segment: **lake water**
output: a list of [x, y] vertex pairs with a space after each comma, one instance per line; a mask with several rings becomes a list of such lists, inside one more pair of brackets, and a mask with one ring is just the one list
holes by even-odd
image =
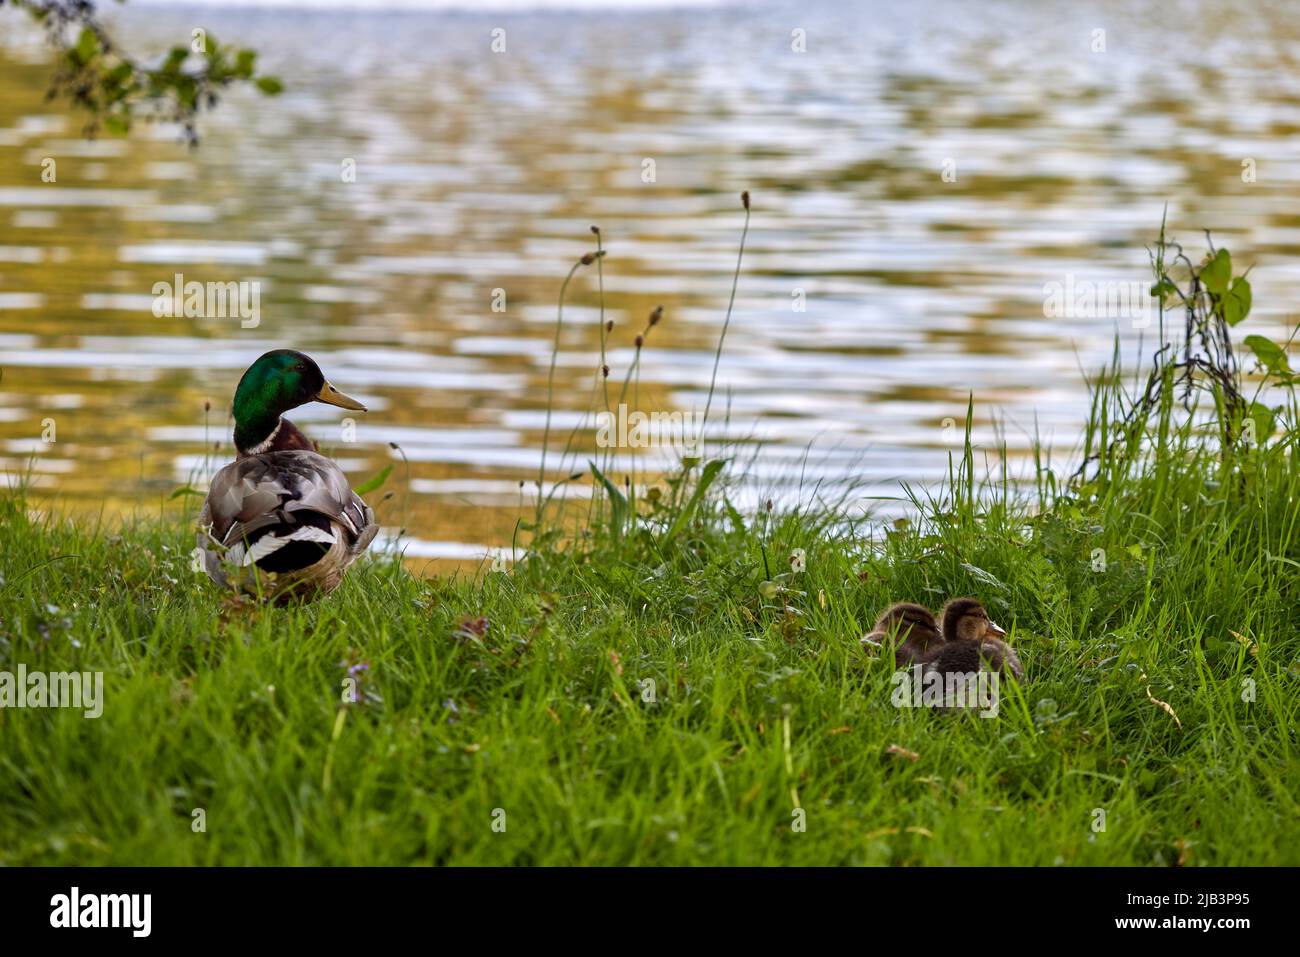
[[[974, 438], [992, 452], [1000, 423], [1011, 456], [1022, 460], [1035, 430], [1067, 455], [1086, 410], [1086, 377], [1109, 357], [1116, 334], [1131, 358], [1154, 343], [1141, 301], [1084, 315], [1046, 315], [1052, 289], [1146, 289], [1147, 251], [1167, 204], [1171, 232], [1199, 256], [1203, 226], [1253, 270], [1257, 332], [1287, 328], [1300, 283], [1300, 25], [1284, 4], [916, 1], [904, 4], [797, 3], [557, 10], [391, 12], [110, 4], [111, 25], [132, 51], [154, 54], [202, 25], [220, 40], [252, 46], [288, 89], [275, 99], [237, 92], [203, 121], [198, 150], [179, 144], [175, 129], [142, 127], [128, 139], [80, 137], [81, 120], [42, 100], [50, 69], [41, 42], [12, 9], [0, 14], [0, 474], [30, 472], [41, 499], [72, 510], [148, 511], [230, 457], [228, 406], [238, 375], [262, 350], [294, 346], [314, 355], [335, 385], [371, 406], [350, 428], [341, 410], [313, 405], [292, 416], [360, 482], [395, 461], [380, 517], [392, 532], [406, 520], [411, 554], [441, 565], [507, 542], [540, 463], [556, 298], [565, 273], [602, 227], [611, 383], [622, 382], [651, 308], [663, 304], [626, 401], [642, 411], [698, 413], [705, 403], [743, 220], [738, 193], [752, 191], [754, 212], [705, 448], [752, 460], [733, 495], [741, 502], [847, 497], [854, 508], [897, 509], [901, 482], [930, 483], [943, 476], [974, 396]], [[558, 364], [550, 475], [583, 470], [590, 450], [562, 462], [557, 452], [592, 406], [601, 337], [595, 267], [572, 282]], [[258, 282], [260, 319], [154, 317], [154, 287], [180, 274], [184, 281]], [[614, 471], [662, 460], [657, 453], [623, 449]], [[592, 449], [589, 417], [575, 444]]]

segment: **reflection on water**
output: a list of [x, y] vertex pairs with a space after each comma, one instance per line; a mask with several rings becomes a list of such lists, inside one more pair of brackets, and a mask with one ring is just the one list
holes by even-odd
[[[114, 11], [115, 27], [136, 51], [153, 51], [203, 25], [222, 40], [255, 46], [289, 90], [277, 99], [235, 94], [206, 122], [202, 148], [189, 152], [168, 129], [141, 129], [128, 140], [81, 138], [79, 122], [44, 105], [45, 54], [12, 10], [0, 15], [0, 383], [0, 474], [29, 473], [40, 491], [69, 507], [124, 509], [158, 502], [228, 458], [228, 400], [241, 370], [263, 350], [292, 345], [315, 355], [333, 381], [371, 407], [351, 432], [338, 409], [310, 406], [294, 416], [359, 480], [396, 461], [381, 517], [392, 534], [405, 519], [418, 557], [464, 559], [507, 541], [540, 459], [556, 295], [563, 275], [603, 228], [612, 381], [621, 382], [635, 356], [631, 341], [659, 302], [666, 317], [649, 335], [632, 398], [642, 411], [703, 409], [739, 236], [739, 191], [752, 190], [756, 209], [709, 436], [739, 448], [764, 442], [736, 499], [851, 492], [858, 504], [942, 475], [974, 394], [976, 441], [992, 447], [998, 416], [1013, 454], [1023, 454], [1033, 430], [1068, 447], [1085, 410], [1084, 375], [1108, 358], [1114, 333], [1132, 347], [1153, 334], [1127, 313], [1046, 318], [1046, 284], [1145, 281], [1146, 250], [1167, 203], [1173, 233], [1199, 250], [1203, 225], [1249, 264], [1263, 326], [1283, 326], [1300, 285], [1300, 27], [1284, 8], [1224, 3], [972, 3], [920, 0], [904, 5], [818, 3], [610, 13], [355, 13], [167, 7]], [[589, 451], [601, 329], [594, 267], [574, 280], [562, 341], [548, 470], [557, 478], [583, 466], [554, 453], [569, 437]], [[259, 282], [261, 318], [154, 318], [154, 286], [180, 274], [189, 282]], [[621, 449], [615, 472], [652, 465], [663, 457]], [[506, 28], [506, 52], [490, 52], [492, 28]]]

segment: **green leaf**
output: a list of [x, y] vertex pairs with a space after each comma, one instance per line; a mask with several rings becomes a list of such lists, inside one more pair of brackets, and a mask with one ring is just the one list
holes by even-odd
[[1285, 350], [1280, 346], [1264, 336], [1252, 335], [1244, 338], [1244, 344], [1251, 350], [1262, 365], [1272, 373], [1291, 374], [1291, 370]]
[[705, 465], [690, 497], [671, 524], [664, 536], [663, 547], [667, 548], [686, 526], [706, 494], [708, 489], [721, 472], [725, 465], [725, 460], [712, 460]]
[[1229, 291], [1222, 301], [1222, 313], [1225, 320], [1230, 326], [1234, 326], [1241, 322], [1249, 313], [1252, 303], [1252, 293], [1250, 285], [1246, 278], [1242, 276], [1233, 280]]
[[744, 519], [729, 498], [724, 496], [723, 503], [725, 511], [735, 533], [742, 536], [746, 530]]
[[1135, 543], [1129, 545], [1126, 550], [1131, 557], [1137, 560], [1142, 560], [1142, 548], [1140, 544]]
[[105, 81], [115, 86], [120, 86], [133, 76], [134, 70], [131, 63], [120, 63], [105, 74]]
[[254, 71], [257, 54], [255, 50], [243, 49], [238, 52], [236, 57], [234, 69], [235, 74], [240, 77], [246, 79], [251, 77]]
[[264, 94], [271, 95], [277, 95], [283, 91], [283, 83], [275, 76], [260, 76], [256, 81], [256, 85]]
[[186, 107], [194, 108], [197, 98], [197, 85], [194, 79], [188, 76], [179, 76], [175, 82], [176, 96], [181, 104]]
[[162, 72], [171, 73], [177, 72], [189, 55], [189, 49], [184, 46], [176, 46], [170, 50], [166, 59], [160, 68]]
[[128, 133], [130, 126], [130, 120], [128, 115], [116, 113], [110, 113], [104, 116], [104, 124], [106, 129], [109, 133], [114, 135], [123, 136]]
[[90, 28], [83, 28], [79, 36], [74, 50], [80, 63], [88, 63], [100, 49], [98, 38]]
[[612, 482], [604, 476], [595, 463], [589, 461], [590, 468], [595, 478], [599, 481], [609, 497], [611, 504], [611, 531], [616, 542], [621, 539], [626, 522], [626, 518], [628, 511], [628, 504], [626, 498]]
[[381, 487], [392, 473], [394, 465], [390, 464], [384, 468], [373, 477], [354, 489], [354, 492], [358, 495], [363, 495], [373, 491]]
[[996, 589], [1000, 591], [1009, 591], [1008, 586], [995, 577], [995, 576], [983, 569], [968, 563], [962, 562], [960, 567], [982, 584]]
[[206, 496], [204, 492], [195, 489], [189, 486], [184, 486], [174, 490], [169, 497], [170, 501], [185, 496], [197, 496], [201, 497]]
[[1254, 444], [1262, 446], [1272, 434], [1275, 428], [1276, 416], [1274, 410], [1258, 402], [1252, 402], [1247, 413], [1248, 419], [1254, 423]]
[[1220, 249], [1209, 263], [1203, 266], [1199, 274], [1202, 283], [1208, 291], [1216, 295], [1222, 295], [1228, 288], [1232, 273], [1230, 253], [1225, 249]]
[[1150, 288], [1150, 295], [1157, 298], [1163, 299], [1177, 292], [1177, 287], [1169, 278], [1164, 278]]

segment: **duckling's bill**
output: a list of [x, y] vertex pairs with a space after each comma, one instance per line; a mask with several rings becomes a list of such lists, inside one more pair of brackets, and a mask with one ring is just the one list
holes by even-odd
[[366, 406], [336, 389], [333, 385], [326, 380], [315, 397], [316, 401], [350, 410], [361, 411], [367, 411]]

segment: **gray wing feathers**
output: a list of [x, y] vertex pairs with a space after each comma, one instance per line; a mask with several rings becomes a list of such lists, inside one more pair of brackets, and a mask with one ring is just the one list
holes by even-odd
[[221, 469], [214, 478], [200, 516], [200, 542], [209, 574], [216, 579], [220, 558], [209, 545], [215, 544], [242, 554], [225, 556], [242, 563], [245, 544], [254, 533], [269, 525], [298, 524], [297, 512], [310, 511], [326, 516], [346, 533], [348, 560], [355, 558], [368, 546], [379, 530], [372, 510], [351, 488], [345, 475], [335, 462], [312, 451], [280, 451], [238, 459]]
[[230, 544], [267, 525], [293, 521], [292, 513], [303, 510], [314, 511], [341, 521], [351, 536], [359, 536], [373, 521], [373, 513], [351, 489], [346, 477], [336, 463], [316, 453], [307, 451], [285, 451], [244, 458], [227, 465], [213, 479], [200, 521], [212, 525], [213, 535], [224, 544]]

